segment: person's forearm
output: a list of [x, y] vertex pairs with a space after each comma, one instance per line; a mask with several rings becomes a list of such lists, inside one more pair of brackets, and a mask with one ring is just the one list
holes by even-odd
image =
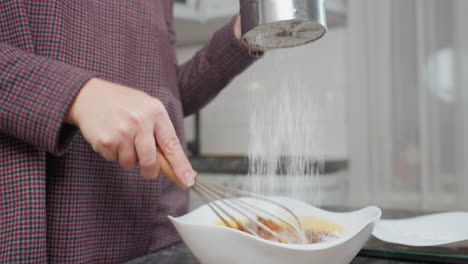
[[186, 115], [196, 112], [209, 102], [216, 95], [236, 76], [253, 63], [259, 57], [254, 54], [241, 42], [239, 17], [236, 17], [228, 24], [216, 32], [208, 43], [199, 51], [195, 55], [192, 59], [177, 68], [177, 71], [184, 113]]
[[65, 113], [83, 84], [91, 78], [94, 74], [68, 64], [30, 53], [5, 43], [0, 43], [0, 133], [16, 138], [41, 150], [58, 155], [64, 151], [66, 143], [77, 130], [63, 124]]

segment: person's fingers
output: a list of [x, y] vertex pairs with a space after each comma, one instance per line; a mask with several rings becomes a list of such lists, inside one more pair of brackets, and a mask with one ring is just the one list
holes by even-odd
[[164, 111], [157, 115], [155, 126], [155, 135], [157, 143], [160, 149], [164, 154], [172, 167], [176, 175], [180, 181], [184, 183], [187, 187], [191, 187], [194, 183], [194, 177], [192, 168], [176, 134], [173, 126], [167, 113], [164, 108]]
[[98, 139], [95, 145], [93, 145], [93, 149], [97, 152], [101, 154], [105, 159], [109, 161], [113, 161], [117, 160], [117, 149], [118, 147], [117, 142], [109, 138], [109, 139], [100, 138], [102, 139]]
[[138, 159], [134, 144], [134, 140], [126, 140], [121, 143], [118, 149], [118, 160], [122, 168], [127, 169], [133, 169], [137, 166]]
[[153, 132], [153, 126], [149, 126], [138, 133], [135, 139], [135, 148], [137, 153], [138, 159], [140, 166], [140, 175], [145, 179], [150, 180], [154, 179], [158, 176], [159, 170], [159, 166], [157, 158], [157, 154], [156, 143]]

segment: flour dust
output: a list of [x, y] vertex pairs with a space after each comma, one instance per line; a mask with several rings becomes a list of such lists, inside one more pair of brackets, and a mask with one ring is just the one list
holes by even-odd
[[321, 97], [317, 89], [301, 82], [306, 74], [313, 74], [305, 69], [294, 65], [294, 57], [288, 55], [288, 49], [269, 51], [264, 58], [271, 68], [264, 76], [252, 76], [253, 81], [249, 91], [250, 120], [249, 133], [249, 178], [251, 191], [265, 195], [280, 195], [299, 199], [319, 206], [320, 196], [319, 174], [323, 168], [323, 149], [321, 137], [323, 120], [318, 101]]

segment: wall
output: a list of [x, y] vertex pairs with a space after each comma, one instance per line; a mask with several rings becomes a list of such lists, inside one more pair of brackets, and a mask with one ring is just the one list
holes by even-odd
[[[345, 139], [346, 123], [344, 110], [345, 74], [345, 39], [346, 31], [342, 28], [336, 28], [329, 31], [325, 37], [319, 41], [302, 47], [293, 48], [286, 51], [291, 58], [291, 62], [286, 65], [274, 65], [275, 71], [279, 70], [285, 74], [292, 71], [303, 73], [301, 83], [313, 89], [317, 89], [317, 93], [325, 99], [320, 101], [324, 116], [325, 123], [323, 128], [326, 132], [323, 139], [326, 147], [325, 156], [330, 159], [347, 157], [347, 152]], [[213, 154], [246, 155], [248, 150], [249, 100], [249, 88], [253, 82], [262, 82], [264, 78], [281, 80], [284, 76], [275, 76], [270, 73], [272, 65], [276, 60], [278, 56], [283, 56], [281, 51], [269, 52], [260, 60], [238, 77], [214, 100], [202, 110], [201, 115], [202, 122], [201, 131], [201, 149], [203, 154]], [[177, 49], [179, 62], [183, 62], [190, 58], [201, 46], [185, 46]], [[193, 138], [193, 118], [186, 118], [186, 132], [188, 140]]]
[[468, 1], [462, 0], [439, 1], [435, 0], [420, 1], [394, 0], [381, 1], [366, 0], [349, 1], [348, 30], [349, 67], [348, 71], [348, 120], [354, 120], [348, 125], [350, 164], [350, 196], [348, 200], [355, 205], [366, 205], [370, 203], [385, 208], [403, 208], [432, 211], [447, 210], [468, 210], [468, 168], [467, 164], [468, 142], [467, 132], [468, 98], [468, 83], [466, 67], [468, 63], [468, 35], [466, 30]]

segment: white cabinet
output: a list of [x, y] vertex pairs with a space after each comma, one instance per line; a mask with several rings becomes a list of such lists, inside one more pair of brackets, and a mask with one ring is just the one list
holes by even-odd
[[[206, 21], [213, 19], [224, 17], [229, 17], [238, 12], [239, 8], [239, 0], [181, 0], [179, 1], [175, 1], [174, 12], [175, 18], [179, 19], [201, 21]], [[343, 15], [346, 13], [346, 0], [325, 0], [325, 4], [328, 16]], [[332, 16], [332, 20], [334, 20]]]
[[223, 17], [229, 17], [238, 12], [239, 8], [239, 0], [186, 0], [186, 3], [179, 3], [175, 2], [174, 7], [174, 15], [176, 19], [192, 20], [204, 22], [213, 19]]

